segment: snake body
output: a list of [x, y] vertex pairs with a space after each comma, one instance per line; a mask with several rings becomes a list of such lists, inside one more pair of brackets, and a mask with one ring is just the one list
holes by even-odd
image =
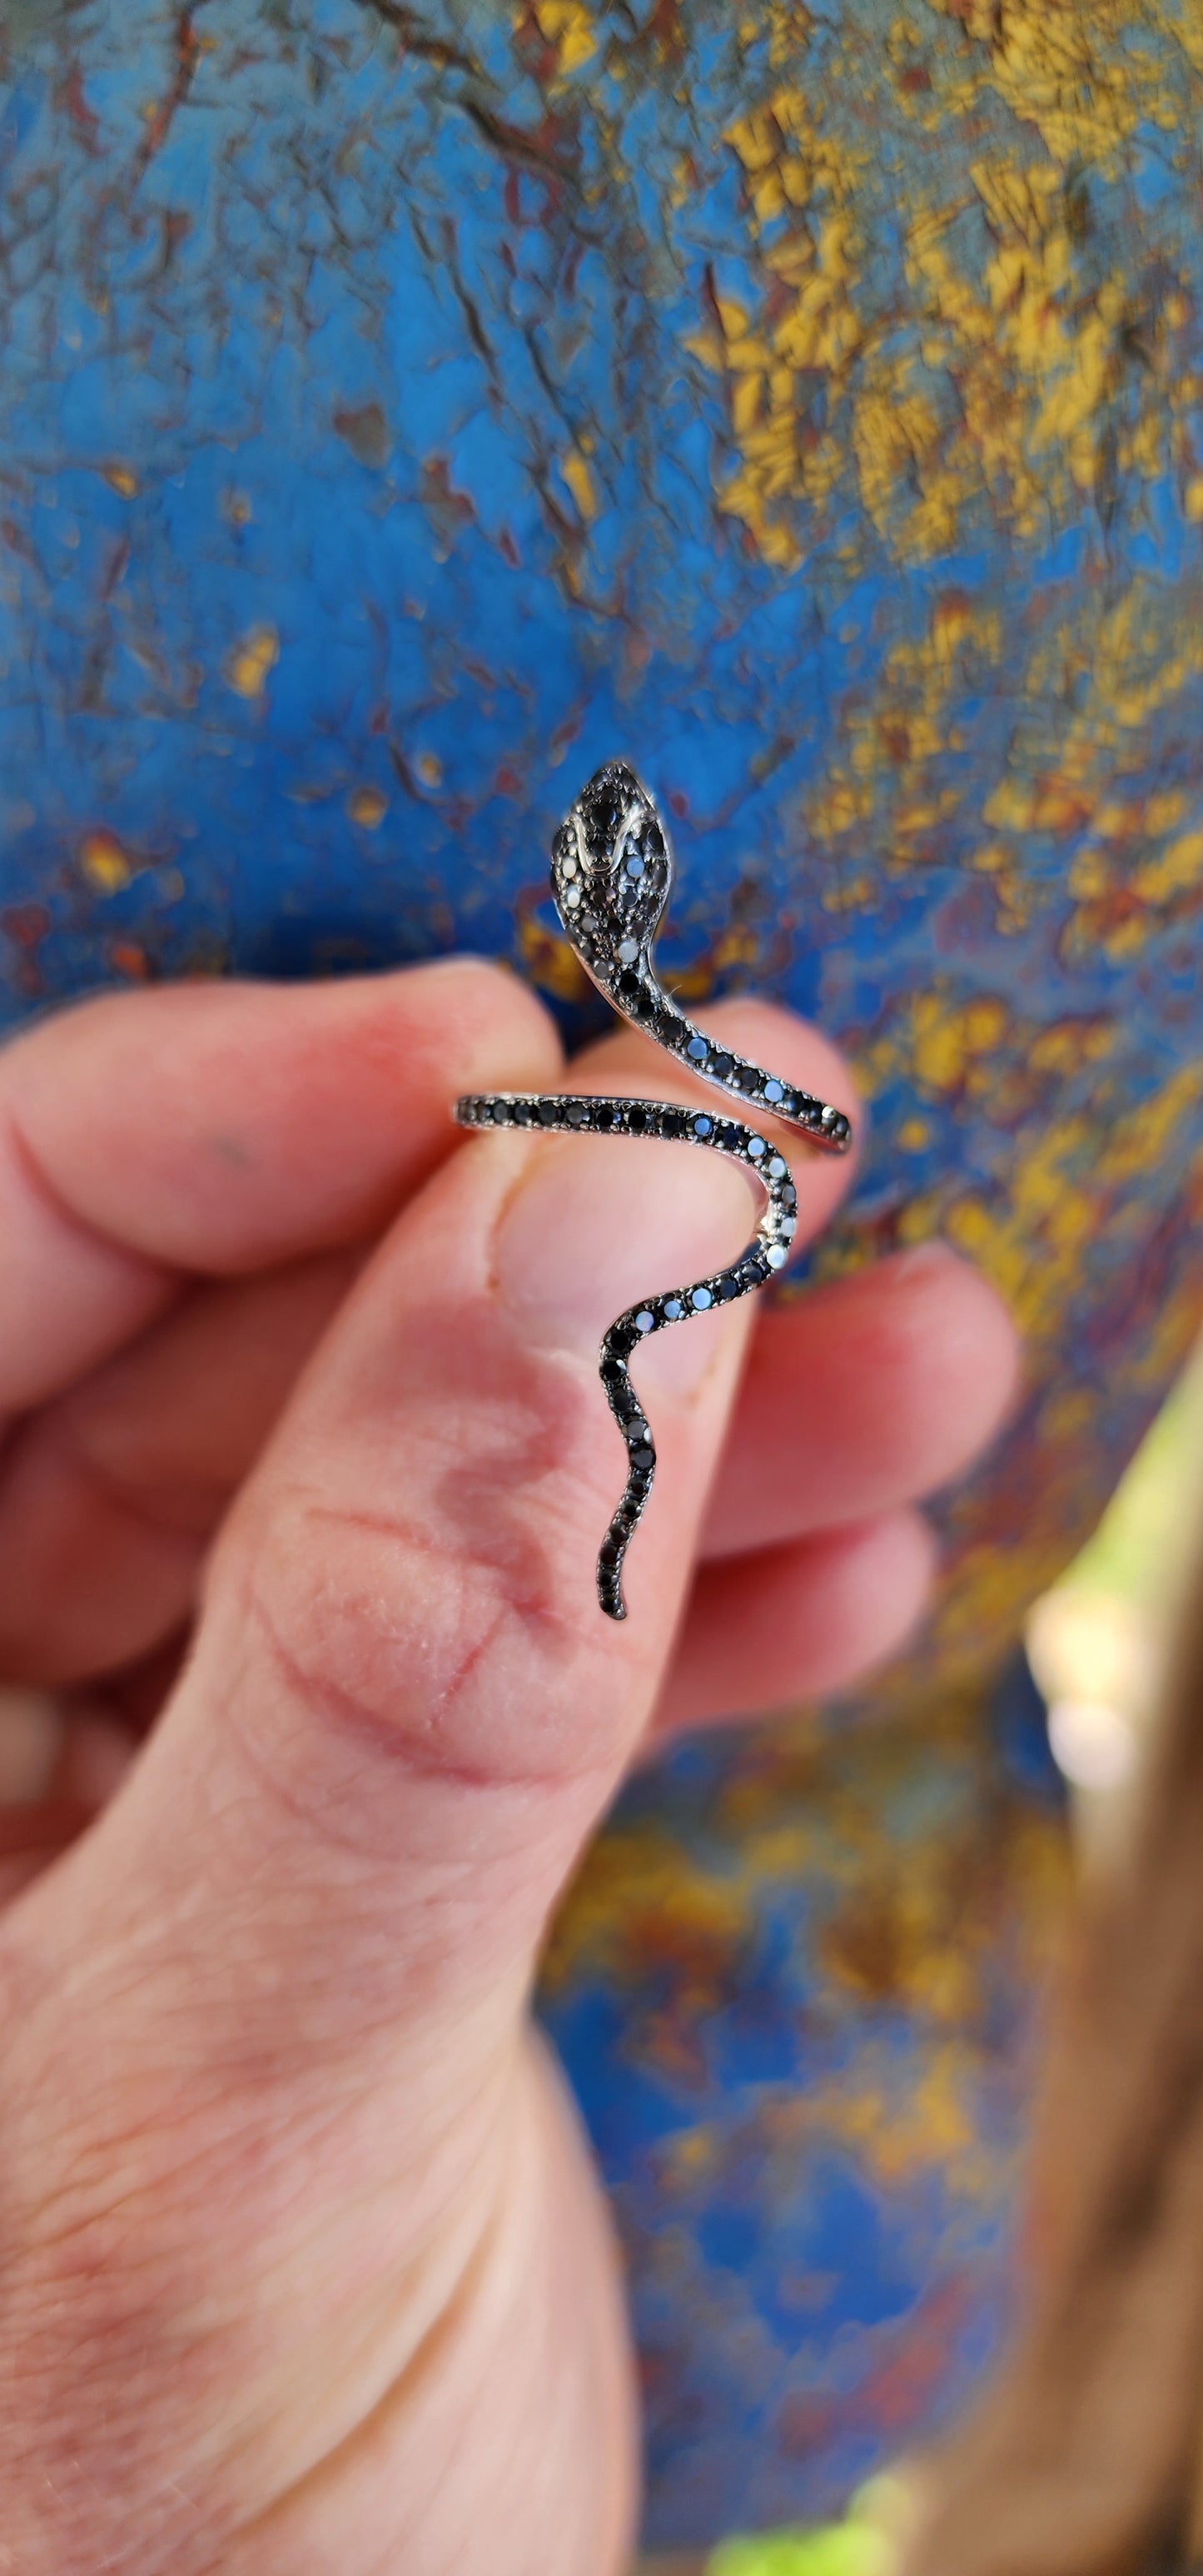
[[[683, 1065], [740, 1103], [800, 1129], [812, 1146], [841, 1155], [852, 1142], [846, 1115], [711, 1040], [679, 1011], [657, 982], [650, 954], [670, 894], [672, 865], [668, 842], [652, 799], [627, 764], [611, 760], [595, 773], [570, 810], [553, 841], [551, 879], [557, 910], [572, 948], [592, 980], [612, 1006]], [[754, 1237], [735, 1261], [703, 1279], [645, 1298], [614, 1319], [601, 1343], [600, 1377], [627, 1450], [627, 1483], [598, 1553], [597, 1586], [601, 1610], [616, 1621], [627, 1617], [621, 1578], [627, 1546], [648, 1502], [656, 1464], [655, 1442], [630, 1378], [628, 1360], [648, 1335], [756, 1290], [785, 1263], [796, 1224], [796, 1190], [788, 1163], [769, 1137], [746, 1120], [674, 1104], [632, 1098], [510, 1093], [464, 1096], [454, 1106], [459, 1125], [657, 1137], [699, 1145], [740, 1162], [764, 1192], [765, 1207]]]

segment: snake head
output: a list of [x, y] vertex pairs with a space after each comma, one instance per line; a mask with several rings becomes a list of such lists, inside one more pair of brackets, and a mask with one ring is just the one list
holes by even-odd
[[594, 974], [605, 978], [645, 958], [667, 903], [671, 881], [671, 856], [653, 801], [629, 765], [617, 760], [604, 764], [588, 782], [558, 830], [553, 843], [551, 881], [557, 908], [572, 945]]

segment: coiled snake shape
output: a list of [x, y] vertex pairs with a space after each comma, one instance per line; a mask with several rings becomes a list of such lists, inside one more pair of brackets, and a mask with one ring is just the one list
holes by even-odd
[[[627, 764], [611, 760], [595, 773], [570, 810], [553, 841], [551, 879], [556, 906], [571, 946], [597, 988], [620, 1014], [717, 1089], [800, 1129], [810, 1143], [829, 1153], [844, 1154], [851, 1143], [851, 1124], [845, 1115], [705, 1037], [668, 999], [655, 975], [650, 952], [668, 901], [673, 872], [668, 843], [652, 799]], [[601, 1611], [617, 1621], [627, 1617], [621, 1581], [624, 1556], [651, 1492], [656, 1458], [653, 1437], [631, 1382], [627, 1360], [647, 1336], [755, 1290], [784, 1265], [796, 1224], [796, 1191], [788, 1164], [771, 1140], [745, 1121], [668, 1103], [622, 1097], [498, 1094], [462, 1097], [455, 1105], [455, 1120], [466, 1127], [518, 1127], [681, 1140], [721, 1152], [744, 1165], [764, 1193], [766, 1205], [755, 1235], [737, 1261], [704, 1279], [644, 1299], [614, 1319], [601, 1344], [599, 1376], [627, 1449], [627, 1482], [597, 1557], [597, 1588]]]

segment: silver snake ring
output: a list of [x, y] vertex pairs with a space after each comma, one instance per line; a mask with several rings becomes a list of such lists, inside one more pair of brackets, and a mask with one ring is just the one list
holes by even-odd
[[[665, 995], [651, 963], [651, 949], [668, 901], [672, 878], [671, 853], [653, 801], [628, 765], [612, 760], [597, 771], [570, 810], [553, 841], [551, 883], [561, 922], [577, 958], [611, 1006], [682, 1064], [746, 1106], [753, 1103], [801, 1130], [811, 1144], [836, 1155], [848, 1151], [852, 1132], [847, 1116], [706, 1037]], [[527, 1128], [679, 1140], [719, 1151], [743, 1165], [763, 1190], [766, 1206], [755, 1235], [737, 1261], [703, 1279], [642, 1300], [614, 1319], [601, 1343], [600, 1378], [627, 1448], [627, 1484], [598, 1554], [597, 1587], [601, 1610], [616, 1621], [627, 1617], [621, 1580], [624, 1556], [652, 1489], [656, 1454], [651, 1432], [631, 1382], [627, 1361], [648, 1335], [756, 1290], [785, 1264], [796, 1225], [796, 1191], [789, 1166], [771, 1140], [745, 1121], [673, 1104], [631, 1098], [578, 1095], [492, 1094], [459, 1098], [453, 1116], [463, 1127]]]

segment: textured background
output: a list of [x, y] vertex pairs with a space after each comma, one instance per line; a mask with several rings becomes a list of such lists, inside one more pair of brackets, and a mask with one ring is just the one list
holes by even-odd
[[1032, 1740], [993, 1684], [1026, 1601], [1081, 1538], [1187, 1345], [1198, 1309], [1202, 1105], [1196, 927], [1203, 886], [1202, 34], [1193, 0], [640, 0], [505, 7], [476, 0], [0, 0], [0, 975], [9, 1019], [100, 981], [230, 969], [305, 975], [467, 944], [513, 957], [578, 1027], [590, 1010], [542, 900], [548, 830], [589, 769], [615, 748], [636, 760], [674, 818], [680, 882], [665, 959], [689, 1000], [750, 980], [816, 1012], [853, 1052], [871, 1105], [872, 1145], [853, 1211], [820, 1256], [829, 1268], [942, 1227], [1000, 1282], [1030, 1338], [1026, 1408], [1000, 1457], [946, 1513], [949, 1582], [930, 1644], [886, 1693], [893, 1733], [784, 1727], [683, 1752], [641, 1781], [591, 1862], [551, 1963], [548, 2007], [592, 2119], [629, 2243], [648, 2378], [653, 2537], [702, 2541], [734, 2521], [825, 2508], [876, 2454], [938, 2420], [995, 2334], [1007, 2275], [1033, 1959], [1044, 1941], [1057, 1835]]

